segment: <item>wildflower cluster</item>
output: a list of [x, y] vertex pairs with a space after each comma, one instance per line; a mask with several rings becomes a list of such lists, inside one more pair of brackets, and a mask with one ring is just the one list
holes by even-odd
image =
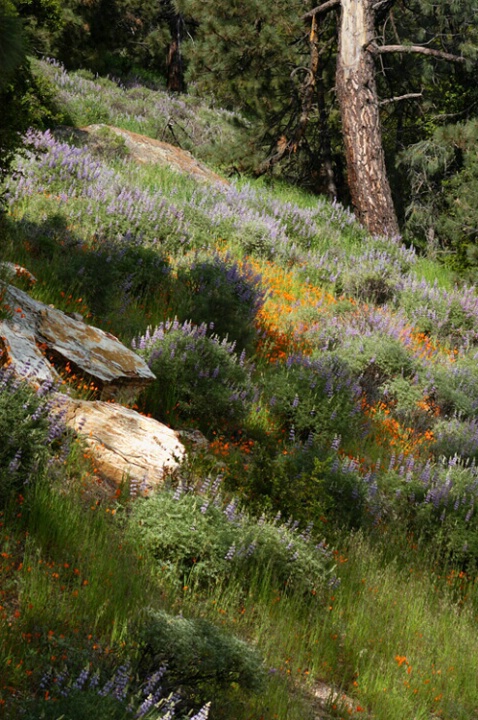
[[[27, 720], [33, 720], [41, 712], [44, 718], [56, 718], [63, 713], [65, 717], [76, 716], [86, 717], [88, 713], [100, 713], [102, 717], [111, 720], [131, 718], [131, 720], [158, 720], [187, 719], [183, 709], [184, 701], [182, 693], [170, 690], [166, 665], [146, 675], [140, 683], [132, 664], [128, 661], [109, 672], [109, 677], [105, 672], [88, 664], [80, 672], [73, 673], [67, 666], [60, 672], [47, 671], [40, 680], [36, 697], [32, 711], [27, 705], [24, 716]], [[193, 716], [188, 712], [187, 718], [200, 720], [208, 718], [208, 704], [201, 707]]]
[[64, 436], [65, 428], [61, 412], [55, 406], [51, 384], [45, 383], [36, 390], [32, 389], [26, 381], [16, 377], [9, 367], [0, 369], [0, 435], [2, 439], [0, 446], [0, 504], [4, 504], [14, 491], [24, 490], [24, 486], [37, 480], [46, 469], [56, 442]]
[[220, 475], [216, 481], [207, 480], [197, 494], [179, 486], [174, 494], [163, 492], [143, 501], [136, 502], [132, 512], [132, 531], [138, 534], [142, 545], [157, 561], [163, 572], [175, 578], [189, 578], [189, 582], [205, 586], [235, 572], [239, 582], [248, 582], [243, 591], [253, 590], [254, 582], [260, 583], [265, 574], [270, 575], [278, 586], [292, 586], [304, 592], [321, 588], [332, 571], [329, 554], [323, 547], [317, 548], [312, 541], [312, 524], [301, 530], [298, 520], [282, 521], [280, 511], [273, 522], [263, 514], [259, 521], [245, 512], [236, 498], [228, 499], [222, 495]]
[[184, 419], [193, 419], [203, 428], [207, 429], [222, 423], [243, 418], [247, 412], [254, 396], [254, 388], [251, 377], [252, 367], [246, 359], [245, 350], [239, 356], [235, 351], [235, 344], [210, 333], [213, 329], [205, 324], [195, 325], [188, 321], [180, 323], [176, 320], [169, 320], [152, 329], [148, 329], [144, 335], [134, 340], [132, 344], [139, 354], [143, 356], [158, 379], [147, 392], [147, 407], [158, 418], [167, 420], [175, 416]]

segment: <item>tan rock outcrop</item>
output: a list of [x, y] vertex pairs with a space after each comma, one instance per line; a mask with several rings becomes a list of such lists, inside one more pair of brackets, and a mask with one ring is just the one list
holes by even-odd
[[165, 475], [178, 467], [185, 454], [185, 449], [176, 432], [156, 420], [144, 416], [133, 410], [114, 403], [75, 400], [63, 396], [61, 402], [66, 403], [66, 424], [85, 440], [90, 448], [100, 475], [110, 482], [117, 485], [127, 479], [132, 490], [139, 494], [145, 494], [162, 483]]
[[82, 127], [82, 131], [93, 135], [105, 129], [124, 139], [125, 145], [131, 157], [138, 163], [144, 163], [159, 164], [188, 175], [197, 180], [223, 185], [229, 185], [228, 181], [211, 170], [205, 165], [197, 160], [190, 152], [164, 142], [142, 135], [113, 126], [98, 124]]
[[143, 387], [156, 378], [143, 359], [127, 348], [115, 337], [34, 299], [18, 288], [8, 285], [4, 289], [4, 301], [10, 306], [12, 317], [0, 322], [0, 343], [3, 363], [8, 363], [17, 375], [36, 385], [60, 381], [60, 376], [49, 360], [52, 356], [59, 365], [69, 364], [74, 371], [92, 380], [101, 391], [102, 400], [92, 401], [73, 399], [69, 395], [57, 393], [55, 405], [68, 426], [87, 442], [99, 474], [111, 485], [118, 485], [127, 480], [135, 494], [144, 494], [162, 483], [165, 475], [178, 467], [185, 454], [185, 448], [174, 431], [157, 421], [115, 402], [105, 402], [104, 399], [117, 399], [122, 402], [131, 402]]

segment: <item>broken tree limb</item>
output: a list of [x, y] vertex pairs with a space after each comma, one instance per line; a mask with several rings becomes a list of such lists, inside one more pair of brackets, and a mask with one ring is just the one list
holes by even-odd
[[408, 93], [406, 94], [385, 99], [380, 101], [379, 104], [381, 106], [395, 102], [411, 99], [415, 99], [423, 97], [423, 93]]
[[328, 12], [334, 8], [340, 6], [342, 0], [327, 0], [326, 2], [320, 5], [308, 12], [301, 16], [301, 20], [307, 20], [320, 14], [324, 14]]
[[376, 45], [375, 43], [371, 43], [365, 48], [373, 54], [400, 53], [409, 54], [421, 54], [452, 62], [461, 63], [466, 63], [466, 58], [442, 51], [418, 45]]

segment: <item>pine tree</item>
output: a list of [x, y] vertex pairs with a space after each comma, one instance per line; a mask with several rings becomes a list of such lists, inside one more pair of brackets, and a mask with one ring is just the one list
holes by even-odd
[[[307, 145], [314, 124], [309, 120], [324, 114], [324, 96], [329, 100], [335, 85], [341, 120], [341, 128], [350, 194], [358, 218], [371, 232], [392, 235], [398, 233], [398, 224], [387, 174], [385, 152], [394, 157], [407, 136], [417, 140], [425, 116], [434, 104], [438, 109], [440, 98], [435, 86], [447, 82], [444, 67], [447, 73], [462, 76], [462, 85], [470, 83], [476, 46], [476, 4], [471, 0], [460, 0], [442, 5], [425, 0], [327, 0], [312, 9], [307, 1], [238, 0], [177, 0], [176, 4], [182, 13], [197, 23], [195, 42], [189, 49], [189, 74], [201, 90], [215, 95], [224, 103], [263, 118], [276, 132], [277, 148], [270, 158], [286, 156], [297, 149], [297, 137], [301, 146]], [[387, 118], [385, 143], [382, 134], [382, 119]], [[301, 73], [304, 80], [297, 90], [294, 82]], [[332, 122], [321, 124], [329, 128], [334, 125], [332, 110]], [[331, 67], [336, 62], [335, 81]], [[330, 102], [325, 104], [325, 110], [331, 110]], [[313, 64], [314, 53], [320, 58]], [[310, 102], [311, 84], [314, 98]]]

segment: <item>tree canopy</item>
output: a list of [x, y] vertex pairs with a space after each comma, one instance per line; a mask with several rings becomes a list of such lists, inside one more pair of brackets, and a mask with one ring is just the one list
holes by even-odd
[[[353, 205], [360, 220], [373, 232], [395, 234], [411, 215], [410, 207], [415, 201], [409, 178], [411, 167], [404, 158], [411, 146], [418, 152], [440, 127], [473, 119], [477, 115], [478, 93], [474, 76], [478, 44], [478, 9], [474, 0], [453, 0], [447, 4], [427, 0], [327, 0], [317, 5], [311, 0], [121, 0], [64, 0], [14, 0], [25, 25], [31, 48], [40, 52], [51, 52], [70, 67], [85, 67], [122, 76], [129, 72], [148, 71], [162, 77], [171, 91], [194, 91], [232, 110], [239, 110], [257, 125], [257, 146], [262, 149], [263, 160], [256, 166], [256, 173], [271, 172]], [[1, 0], [11, 8], [13, 0]], [[19, 21], [12, 15], [9, 22]]]

